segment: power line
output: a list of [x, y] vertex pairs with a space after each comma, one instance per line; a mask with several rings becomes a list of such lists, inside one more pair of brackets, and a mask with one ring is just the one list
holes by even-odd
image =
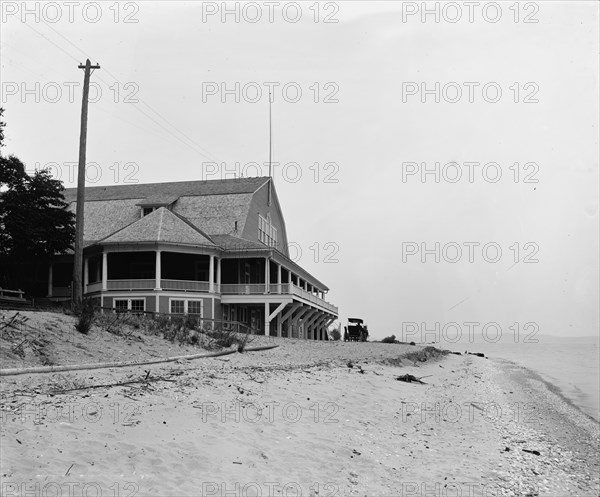
[[[179, 129], [155, 109], [139, 97], [138, 102], [146, 107], [187, 140], [189, 143], [184, 140], [151, 116], [133, 102], [133, 107], [156, 125], [193, 151], [206, 158], [218, 162], [222, 161], [207, 150]], [[78, 62], [80, 61], [49, 38], [31, 26], [26, 23], [23, 23], [47, 41], [60, 50], [72, 59]], [[85, 55], [85, 52], [57, 30], [43, 20], [42, 22], [48, 27], [78, 51]], [[122, 85], [118, 78], [103, 66], [103, 70], [114, 79], [117, 84]], [[98, 79], [110, 88], [111, 85], [100, 76]]]
[[48, 38], [37, 30], [28, 24], [24, 22], [23, 23], [24, 25], [31, 29], [39, 35], [64, 53], [69, 57], [75, 61], [78, 62], [80, 61], [78, 59], [74, 57], [61, 47]]
[[[180, 130], [155, 109], [147, 103], [142, 98], [138, 98], [139, 102], [153, 112], [166, 123], [174, 129], [198, 148], [201, 154], [210, 159], [220, 161], [207, 150], [186, 134]], [[87, 56], [83, 50], [73, 43], [66, 37], [52, 26], [44, 21], [43, 22], [48, 27], [85, 56]], [[107, 69], [104, 67], [105, 73], [112, 77], [118, 85], [122, 85], [118, 78]], [[99, 79], [109, 86], [107, 82], [100, 78]], [[145, 113], [141, 112], [148, 117]], [[153, 120], [153, 122], [157, 122]]]

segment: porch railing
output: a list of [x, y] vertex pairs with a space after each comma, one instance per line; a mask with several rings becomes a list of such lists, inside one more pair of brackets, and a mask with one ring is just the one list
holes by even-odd
[[[120, 279], [118, 280], [107, 280], [107, 290], [153, 290], [156, 286], [156, 279]], [[190, 291], [203, 292], [209, 292], [209, 281], [179, 280], [161, 279], [160, 282], [162, 290]], [[86, 293], [96, 292], [102, 290], [102, 282], [95, 282], [86, 285]], [[218, 292], [220, 285], [214, 284], [215, 291]]]
[[[295, 285], [287, 283], [277, 284], [269, 284], [267, 292], [264, 283], [256, 284], [224, 284], [218, 285], [214, 283], [215, 292], [219, 292], [225, 295], [263, 295], [267, 293], [279, 295], [295, 295], [337, 314], [338, 308], [322, 299], [318, 296]], [[209, 281], [204, 281], [160, 279], [161, 289], [166, 290], [200, 292], [209, 293]], [[125, 279], [123, 280], [107, 280], [107, 290], [153, 290], [156, 286], [156, 279]], [[102, 282], [95, 282], [87, 285], [86, 293], [101, 291]], [[54, 296], [62, 296], [61, 289], [54, 287]], [[70, 295], [70, 288], [65, 288], [64, 296]]]
[[107, 280], [107, 290], [143, 290], [154, 289], [156, 285], [156, 279], [121, 279], [117, 280]]
[[291, 293], [290, 288], [292, 285], [291, 285], [287, 283], [283, 284], [270, 284], [270, 293], [275, 294], [287, 294]]
[[95, 282], [93, 283], [89, 283], [86, 287], [86, 293], [89, 293], [101, 291], [102, 287], [102, 283], [100, 282]]
[[221, 284], [221, 293], [224, 294], [249, 295], [265, 294], [265, 284]]
[[4, 289], [0, 287], [0, 297], [2, 298], [11, 299], [24, 300], [24, 291], [20, 290], [14, 290]]
[[[292, 284], [290, 284], [270, 284], [269, 287], [270, 294], [282, 294], [286, 295], [293, 294], [318, 305], [332, 312], [337, 314], [338, 308], [322, 299], [314, 294]], [[221, 284], [221, 293], [225, 295], [229, 294], [240, 295], [258, 295], [265, 294], [265, 284]]]
[[316, 295], [301, 288], [293, 285], [292, 290], [293, 294], [311, 302], [319, 305], [336, 314], [338, 313], [338, 307], [322, 299]]
[[209, 281], [177, 280], [161, 279], [161, 288], [164, 290], [174, 290], [208, 292], [209, 290]]
[[52, 290], [52, 296], [55, 297], [70, 297], [72, 296], [72, 292], [71, 287], [53, 287]]

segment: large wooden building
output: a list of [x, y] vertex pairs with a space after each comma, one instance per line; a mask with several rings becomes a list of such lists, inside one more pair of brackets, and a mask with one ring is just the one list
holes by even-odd
[[[84, 296], [99, 300], [104, 308], [124, 310], [198, 315], [208, 319], [241, 322], [251, 327], [255, 332], [273, 336], [327, 339], [327, 326], [338, 317], [338, 308], [324, 299], [329, 288], [289, 258], [286, 227], [272, 179], [262, 177], [223, 180], [89, 187], [85, 191], [84, 255]], [[48, 297], [55, 300], [71, 296], [72, 254], [55, 257], [49, 270]], [[74, 212], [76, 205], [76, 189], [67, 189], [64, 196]]]

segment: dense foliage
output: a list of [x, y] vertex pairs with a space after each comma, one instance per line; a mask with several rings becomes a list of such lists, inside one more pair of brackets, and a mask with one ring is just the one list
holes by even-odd
[[[62, 182], [52, 178], [48, 171], [37, 171], [32, 175], [27, 174], [24, 164], [15, 156], [4, 157], [0, 149], [0, 286], [7, 288], [19, 288], [29, 292], [33, 292], [37, 284], [39, 270], [47, 265], [51, 255], [64, 253], [74, 246], [75, 226], [73, 213], [66, 210], [67, 204], [64, 199]], [[3, 109], [0, 109], [0, 147], [4, 145], [4, 124], [1, 120]]]

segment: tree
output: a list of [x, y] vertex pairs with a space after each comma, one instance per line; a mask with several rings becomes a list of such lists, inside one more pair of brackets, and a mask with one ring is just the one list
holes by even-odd
[[341, 323], [333, 323], [333, 324], [329, 331], [329, 334], [332, 340], [336, 341], [340, 340], [342, 336], [341, 329]]
[[[2, 279], [0, 285], [12, 288], [18, 287], [29, 292], [33, 291], [39, 268], [47, 265], [51, 257], [56, 254], [62, 254], [72, 249], [75, 233], [73, 213], [66, 210], [67, 204], [62, 193], [64, 189], [61, 181], [53, 179], [47, 170], [37, 171], [31, 176], [27, 174], [23, 163], [17, 158], [13, 156], [4, 157], [0, 150], [0, 263]], [[4, 123], [0, 121], [0, 148], [4, 145]], [[3, 109], [0, 109], [1, 118]]]

